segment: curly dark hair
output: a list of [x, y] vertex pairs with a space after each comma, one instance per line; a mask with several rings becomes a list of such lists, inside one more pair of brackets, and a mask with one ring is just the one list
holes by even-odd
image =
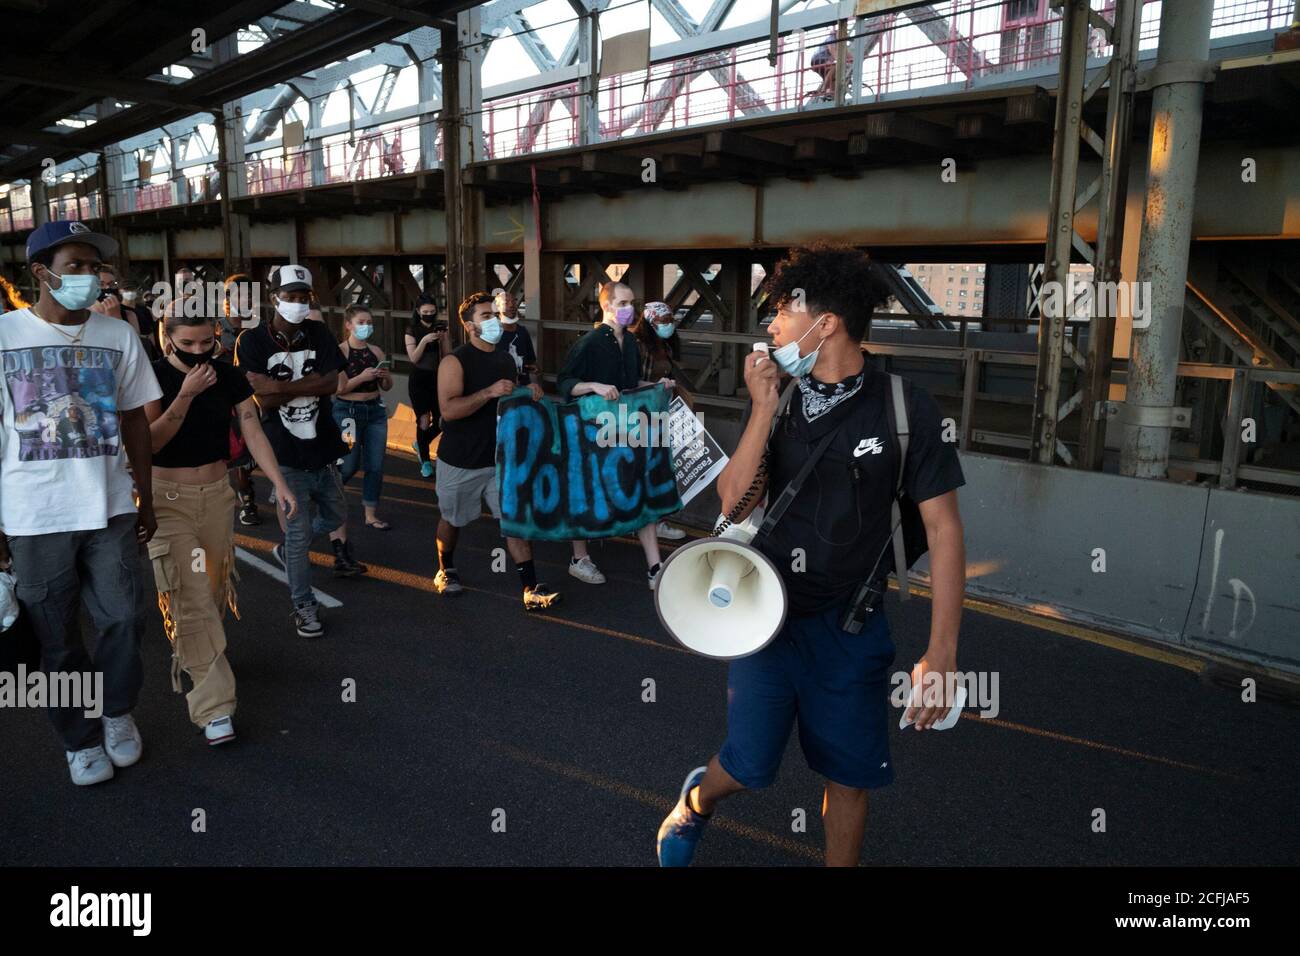
[[833, 312], [843, 320], [850, 335], [859, 341], [866, 333], [872, 314], [890, 298], [891, 293], [880, 272], [879, 266], [863, 251], [847, 245], [825, 242], [819, 242], [791, 249], [786, 259], [780, 261], [766, 283], [770, 304], [777, 309], [801, 299], [809, 312]]
[[469, 319], [475, 307], [480, 304], [485, 303], [491, 304], [494, 298], [490, 293], [480, 291], [472, 293], [463, 300], [458, 307], [458, 316], [462, 323], [468, 323]]

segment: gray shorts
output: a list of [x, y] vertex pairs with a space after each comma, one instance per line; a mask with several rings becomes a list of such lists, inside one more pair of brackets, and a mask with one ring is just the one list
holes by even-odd
[[477, 469], [466, 469], [451, 465], [439, 458], [436, 464], [436, 478], [438, 501], [442, 517], [455, 527], [460, 528], [469, 524], [480, 516], [484, 501], [492, 516], [499, 520], [501, 516], [498, 485], [495, 466]]

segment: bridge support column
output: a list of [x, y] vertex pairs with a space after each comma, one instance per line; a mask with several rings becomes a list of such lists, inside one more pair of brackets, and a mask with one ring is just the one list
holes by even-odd
[[251, 250], [248, 217], [233, 210], [233, 199], [243, 193], [244, 177], [244, 144], [242, 112], [235, 106], [229, 110], [217, 110], [213, 112], [213, 119], [216, 126], [219, 152], [218, 167], [221, 183], [220, 205], [223, 242], [223, 274], [227, 277], [237, 274], [248, 274], [251, 268]]
[[[457, 27], [442, 29], [439, 55], [442, 68], [443, 105], [439, 120], [442, 132], [447, 228], [447, 261], [446, 280], [449, 317], [454, 315], [459, 303], [470, 293], [481, 288], [487, 275], [482, 236], [483, 202], [482, 190], [465, 184], [464, 171], [468, 164], [482, 157], [481, 86], [482, 49], [480, 11], [475, 8], [457, 15]], [[453, 341], [461, 341], [462, 333], [457, 322], [451, 322]]]
[[1153, 80], [1151, 132], [1147, 170], [1147, 191], [1142, 226], [1137, 277], [1140, 289], [1150, 290], [1150, 326], [1134, 329], [1127, 387], [1121, 474], [1162, 479], [1167, 473], [1171, 427], [1169, 410], [1174, 404], [1199, 151], [1213, 0], [1188, 0], [1162, 7], [1160, 38]]

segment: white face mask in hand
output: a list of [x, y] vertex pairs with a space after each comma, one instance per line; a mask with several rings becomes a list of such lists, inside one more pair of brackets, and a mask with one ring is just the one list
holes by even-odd
[[277, 312], [285, 321], [295, 325], [305, 321], [310, 310], [310, 306], [305, 303], [298, 303], [282, 301], [278, 301], [276, 305]]

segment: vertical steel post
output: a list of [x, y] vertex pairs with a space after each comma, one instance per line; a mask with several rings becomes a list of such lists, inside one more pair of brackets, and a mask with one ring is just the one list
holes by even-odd
[[[1064, 0], [1061, 59], [1053, 143], [1048, 229], [1044, 281], [1057, 283], [1056, 290], [1066, 289], [1070, 269], [1077, 184], [1088, 32], [1089, 0]], [[1037, 374], [1030, 460], [1052, 465], [1056, 456], [1064, 334], [1068, 316], [1066, 296], [1050, 294], [1045, 301], [1039, 332]]]
[[[1112, 53], [1108, 73], [1108, 98], [1101, 185], [1094, 282], [1118, 282], [1122, 279], [1121, 257], [1130, 157], [1130, 145], [1142, 0], [1119, 0], [1115, 7]], [[1078, 467], [1089, 470], [1100, 470], [1103, 461], [1114, 335], [1116, 316], [1109, 314], [1102, 316], [1095, 307], [1090, 323], [1087, 368], [1084, 380]]]
[[1137, 275], [1140, 288], [1149, 289], [1150, 325], [1134, 329], [1126, 398], [1130, 413], [1126, 422], [1120, 469], [1127, 476], [1162, 478], [1167, 474], [1171, 427], [1166, 410], [1174, 405], [1199, 150], [1213, 0], [1188, 0], [1163, 6], [1157, 62], [1151, 77], [1153, 96], [1146, 194]]

